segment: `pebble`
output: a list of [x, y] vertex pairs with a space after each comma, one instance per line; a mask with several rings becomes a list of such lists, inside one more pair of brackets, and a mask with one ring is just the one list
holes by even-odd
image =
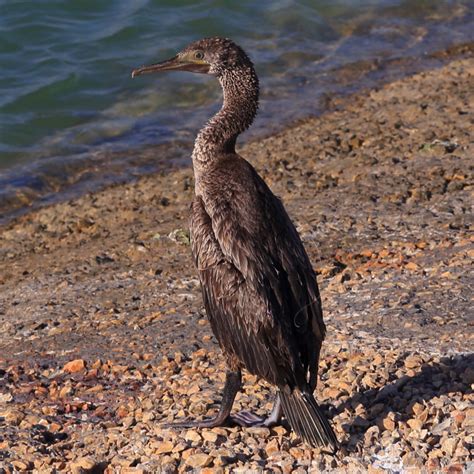
[[69, 468], [72, 474], [94, 474], [99, 472], [103, 472], [102, 466], [98, 463], [91, 457], [83, 457], [78, 459], [77, 459], [69, 464]]
[[164, 441], [166, 442], [161, 442], [155, 450], [155, 454], [163, 454], [172, 452], [175, 446], [173, 442], [169, 441]]
[[186, 459], [186, 464], [195, 469], [199, 468], [203, 468], [208, 466], [212, 464], [213, 458], [210, 456], [204, 453], [198, 453], [190, 456]]
[[450, 457], [452, 457], [455, 451], [458, 444], [459, 440], [454, 438], [448, 438], [442, 442], [441, 449]]
[[63, 370], [66, 372], [71, 373], [75, 373], [81, 371], [85, 369], [86, 365], [85, 361], [82, 359], [77, 359], [69, 362], [64, 365]]

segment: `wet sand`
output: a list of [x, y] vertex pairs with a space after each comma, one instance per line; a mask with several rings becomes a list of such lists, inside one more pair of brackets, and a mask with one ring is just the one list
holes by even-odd
[[[197, 276], [191, 261], [187, 228], [188, 210], [192, 197], [192, 171], [187, 169], [158, 174], [35, 211], [0, 228], [0, 472], [19, 470], [91, 472], [184, 472], [198, 467], [208, 471], [258, 469], [280, 472], [340, 469], [380, 472], [384, 469], [427, 469], [457, 472], [467, 468], [474, 418], [473, 399], [472, 275], [472, 170], [473, 162], [472, 119], [474, 61], [471, 46], [441, 67], [348, 97], [330, 99], [327, 113], [240, 149], [283, 200], [300, 233], [319, 277], [328, 331], [322, 357], [317, 398], [326, 405], [343, 448], [337, 458], [305, 447], [284, 426], [269, 430], [236, 428], [175, 432], [160, 428], [161, 421], [214, 413], [223, 381], [224, 364], [203, 311]], [[244, 395], [237, 399], [237, 406], [265, 413], [271, 405], [271, 389], [247, 375]]]

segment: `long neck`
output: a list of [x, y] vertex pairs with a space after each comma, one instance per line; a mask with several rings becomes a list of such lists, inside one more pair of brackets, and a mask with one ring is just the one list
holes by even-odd
[[223, 154], [234, 152], [237, 137], [251, 125], [256, 114], [258, 106], [258, 96], [259, 88], [257, 76], [252, 66], [246, 65], [233, 70], [226, 70], [218, 77], [223, 91], [223, 104], [219, 112], [211, 118], [197, 136], [193, 152], [193, 165], [196, 171]]

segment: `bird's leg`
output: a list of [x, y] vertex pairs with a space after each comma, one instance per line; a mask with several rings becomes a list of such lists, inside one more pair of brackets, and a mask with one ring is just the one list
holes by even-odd
[[243, 411], [231, 416], [232, 421], [238, 425], [248, 427], [252, 426], [271, 427], [276, 425], [280, 423], [282, 415], [281, 401], [280, 400], [279, 394], [277, 394], [271, 414], [267, 418], [263, 418], [256, 415], [250, 412]]
[[316, 388], [318, 380], [318, 372], [319, 360], [321, 348], [321, 344], [318, 344], [313, 355], [309, 370], [309, 384], [311, 391], [312, 395], [313, 394]]
[[222, 401], [218, 414], [214, 418], [194, 421], [192, 420], [185, 420], [180, 422], [163, 424], [163, 426], [169, 428], [211, 428], [224, 425], [231, 419], [230, 415], [236, 394], [241, 389], [241, 372], [239, 371], [231, 372], [233, 371], [227, 371]]

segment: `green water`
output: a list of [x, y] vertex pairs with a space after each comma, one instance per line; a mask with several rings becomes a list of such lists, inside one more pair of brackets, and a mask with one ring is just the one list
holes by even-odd
[[150, 157], [140, 163], [140, 150], [147, 146], [191, 141], [199, 126], [219, 105], [220, 91], [213, 79], [184, 73], [168, 74], [131, 81], [130, 72], [133, 67], [163, 59], [198, 37], [218, 35], [230, 37], [243, 46], [255, 62], [262, 84], [262, 103], [254, 131], [271, 130], [291, 120], [316, 113], [320, 97], [356, 85], [358, 77], [340, 84], [335, 78], [344, 66], [371, 60], [423, 55], [427, 52], [468, 40], [474, 30], [473, 1], [396, 0], [364, 1], [349, 0], [291, 1], [148, 1], [144, 0], [86, 1], [30, 1], [0, 0], [0, 213], [17, 206], [15, 198], [28, 202], [50, 196], [82, 180], [98, 183], [105, 182], [111, 169], [115, 178], [146, 172], [154, 167]]

